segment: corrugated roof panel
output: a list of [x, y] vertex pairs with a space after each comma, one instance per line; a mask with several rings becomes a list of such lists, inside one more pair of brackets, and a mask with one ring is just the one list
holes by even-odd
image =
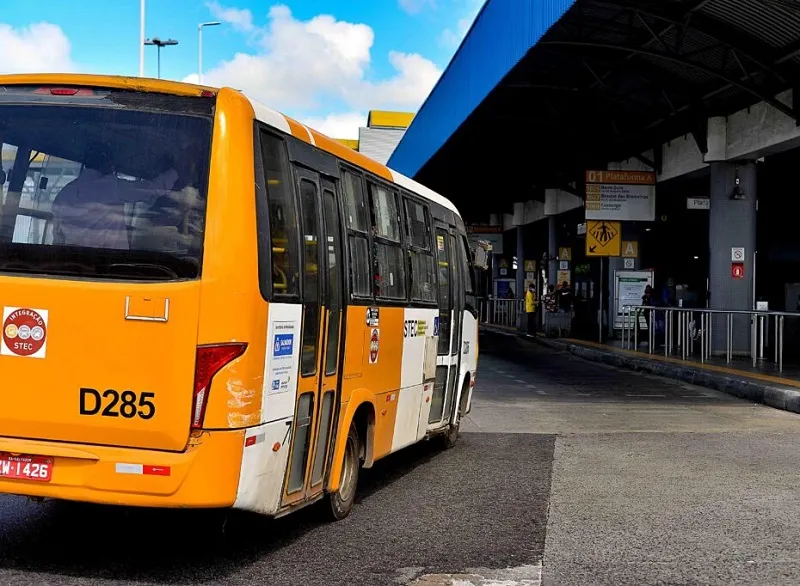
[[361, 127], [359, 131], [359, 152], [372, 159], [380, 163], [385, 165], [386, 163], [405, 133], [405, 129], [383, 128], [365, 128]]
[[376, 127], [399, 128], [406, 129], [411, 123], [414, 117], [414, 113], [389, 111], [376, 111], [369, 111], [367, 125], [369, 127]]
[[756, 2], [752, 0], [715, 0], [704, 6], [702, 12], [728, 25], [739, 29], [750, 36], [775, 47], [785, 46], [795, 40], [797, 36], [797, 31], [800, 26], [800, 17], [796, 11], [785, 8], [778, 2]]
[[574, 4], [575, 0], [541, 0], [534, 2], [515, 0], [487, 0], [458, 50], [389, 160], [390, 166], [411, 177], [434, 155], [503, 78], [547, 31]]

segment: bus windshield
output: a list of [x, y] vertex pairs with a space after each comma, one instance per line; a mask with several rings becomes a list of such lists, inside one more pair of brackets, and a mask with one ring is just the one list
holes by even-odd
[[[3, 205], [0, 221], [0, 273], [71, 276], [83, 278], [137, 280], [178, 280], [199, 278], [201, 268], [212, 122], [211, 116], [188, 115], [162, 110], [133, 109], [119, 105], [46, 104], [22, 103], [0, 104], [0, 142], [2, 146], [0, 189]], [[146, 108], [146, 97], [138, 102]]]

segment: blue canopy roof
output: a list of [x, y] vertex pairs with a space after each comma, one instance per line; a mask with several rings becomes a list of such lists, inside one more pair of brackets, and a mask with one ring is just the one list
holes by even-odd
[[575, 0], [486, 0], [473, 25], [435, 87], [421, 108], [388, 162], [390, 167], [408, 176], [414, 177], [423, 166], [443, 145], [507, 74], [563, 15], [574, 4]]

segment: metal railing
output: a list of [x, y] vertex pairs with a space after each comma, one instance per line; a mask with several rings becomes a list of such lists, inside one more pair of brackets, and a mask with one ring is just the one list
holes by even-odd
[[481, 323], [512, 328], [519, 328], [522, 324], [522, 316], [524, 316], [524, 300], [518, 299], [484, 298], [478, 300], [479, 318]]
[[[656, 333], [654, 325], [660, 322], [659, 318], [663, 317], [663, 340], [665, 356], [681, 356], [684, 360], [698, 355], [702, 363], [707, 363], [715, 352], [722, 354], [722, 344], [714, 340], [714, 324], [724, 319], [724, 354], [727, 363], [732, 363], [735, 354], [749, 355], [753, 368], [765, 360], [765, 351], [772, 329], [774, 361], [779, 372], [783, 372], [785, 318], [800, 318], [800, 313], [771, 311], [724, 310], [642, 306], [624, 306], [622, 314], [622, 339], [624, 348], [638, 351], [641, 326], [645, 325], [649, 355], [655, 353]], [[737, 350], [736, 338], [744, 338], [742, 331], [746, 327], [750, 345], [745, 352], [741, 344]], [[717, 334], [717, 338], [722, 338], [721, 332]]]

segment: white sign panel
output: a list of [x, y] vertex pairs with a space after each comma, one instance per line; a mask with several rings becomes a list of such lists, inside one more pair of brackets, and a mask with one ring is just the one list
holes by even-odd
[[710, 198], [687, 198], [687, 209], [692, 210], [710, 210]]
[[655, 221], [656, 176], [654, 172], [636, 171], [619, 171], [591, 170], [586, 172], [586, 193], [585, 214], [586, 220], [631, 221]]
[[569, 268], [569, 261], [561, 260], [563, 261], [559, 261], [559, 270], [568, 270]]
[[624, 268], [627, 269], [634, 269], [635, 267], [635, 259], [633, 258], [624, 258]]
[[[627, 306], [641, 306], [642, 300], [646, 286], [653, 284], [653, 271], [615, 271], [615, 289], [616, 309], [614, 323], [614, 327], [618, 329], [622, 327], [623, 323], [623, 308]], [[640, 314], [639, 324], [641, 329], [646, 328], [646, 322], [643, 314]], [[632, 320], [632, 316], [627, 319]], [[628, 325], [632, 325], [631, 320]]]
[[297, 370], [297, 357], [299, 350], [298, 330], [297, 325], [294, 321], [274, 321], [270, 338], [268, 368], [268, 392], [272, 394], [288, 392], [293, 390], [293, 378]]
[[733, 247], [731, 250], [731, 258], [732, 262], [744, 262], [745, 258], [745, 247]]

